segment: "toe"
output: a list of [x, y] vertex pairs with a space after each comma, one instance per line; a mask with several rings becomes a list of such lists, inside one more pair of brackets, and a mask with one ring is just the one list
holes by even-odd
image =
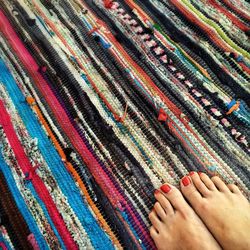
[[171, 204], [174, 209], [184, 213], [188, 212], [190, 208], [189, 206], [185, 200], [183, 196], [179, 190], [173, 186], [167, 185], [169, 184], [163, 184], [165, 185], [161, 186], [161, 190], [164, 194], [165, 196]]
[[156, 240], [159, 235], [158, 232], [154, 226], [151, 226], [149, 230], [150, 234], [150, 236], [154, 239], [152, 240]]
[[161, 221], [166, 221], [167, 215], [164, 209], [158, 201], [157, 201], [154, 206], [154, 209], [158, 217], [159, 217]]
[[150, 212], [149, 217], [149, 219], [154, 227], [155, 228], [159, 231], [162, 225], [162, 223], [156, 213], [154, 209]]
[[215, 185], [218, 190], [222, 192], [228, 192], [230, 191], [226, 184], [217, 176], [213, 176], [211, 179]]
[[234, 184], [228, 184], [227, 186], [229, 190], [233, 193], [237, 194], [241, 194], [241, 192], [238, 187]]
[[156, 199], [164, 210], [165, 214], [174, 214], [174, 210], [172, 206], [166, 197], [158, 190], [156, 190], [155, 193], [155, 197]]
[[200, 178], [207, 188], [212, 191], [216, 190], [216, 188], [214, 184], [208, 175], [204, 174], [206, 173], [199, 172], [199, 174]]
[[194, 209], [197, 209], [202, 200], [202, 196], [193, 184], [190, 178], [191, 177], [185, 176], [181, 181], [181, 190], [186, 199], [187, 199]]
[[190, 175], [190, 176], [192, 180], [193, 184], [195, 187], [200, 193], [203, 197], [207, 197], [209, 195], [210, 191], [201, 179], [198, 173], [196, 172], [192, 172], [194, 173]]

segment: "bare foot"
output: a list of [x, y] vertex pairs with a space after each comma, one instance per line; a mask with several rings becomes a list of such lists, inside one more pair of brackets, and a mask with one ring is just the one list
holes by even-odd
[[250, 206], [248, 201], [239, 190], [237, 186], [232, 184], [226, 185], [219, 177], [215, 176], [210, 179], [206, 174], [202, 173], [200, 175], [195, 172], [191, 172], [190, 175], [192, 182], [187, 185], [181, 184], [181, 190], [182, 192], [193, 208], [222, 247], [224, 249], [238, 249], [236, 250], [250, 249]]
[[[149, 215], [149, 218], [152, 224], [150, 230], [150, 234], [156, 245], [157, 249], [164, 250], [164, 249], [173, 250], [180, 250], [185, 249], [192, 250], [196, 249], [203, 250], [210, 249], [208, 250], [221, 249], [219, 245], [208, 230], [200, 219], [195, 213], [185, 200], [180, 191], [171, 185], [165, 184], [161, 187], [161, 191], [156, 190], [155, 194], [156, 202], [152, 211]], [[189, 179], [190, 183], [191, 179]]]

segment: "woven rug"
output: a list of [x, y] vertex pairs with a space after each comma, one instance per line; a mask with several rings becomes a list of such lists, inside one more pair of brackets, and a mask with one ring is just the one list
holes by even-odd
[[150, 224], [148, 215], [154, 204], [154, 190], [166, 181], [179, 187], [179, 179], [191, 171], [203, 171], [211, 176], [218, 175], [227, 183], [235, 183], [249, 199], [250, 191], [250, 52], [250, 4], [242, 0], [114, 0], [0, 0], [0, 249], [156, 249], [149, 233]]

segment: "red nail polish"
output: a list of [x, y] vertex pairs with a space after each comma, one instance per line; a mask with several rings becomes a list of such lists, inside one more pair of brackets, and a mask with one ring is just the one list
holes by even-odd
[[191, 183], [189, 177], [188, 176], [184, 176], [186, 177], [182, 178], [182, 180], [181, 180], [183, 185], [186, 186], [187, 186]]
[[191, 176], [195, 174], [195, 173], [196, 172], [192, 171], [188, 174]]
[[167, 184], [165, 184], [160, 187], [160, 188], [164, 193], [168, 193], [171, 189], [171, 187]]
[[160, 193], [160, 192], [157, 188], [154, 192], [154, 195], [156, 195]]
[[202, 172], [198, 172], [199, 176], [203, 173]]

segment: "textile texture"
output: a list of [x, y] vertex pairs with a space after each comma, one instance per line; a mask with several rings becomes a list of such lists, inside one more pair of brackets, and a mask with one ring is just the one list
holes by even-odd
[[242, 0], [18, 0], [0, 0], [0, 249], [156, 249], [149, 233], [150, 222], [148, 216], [154, 204], [154, 190], [166, 182], [178, 187], [180, 179], [190, 171], [202, 171], [210, 176], [219, 175], [226, 183], [235, 183], [249, 200], [250, 193], [250, 52], [250, 3]]

